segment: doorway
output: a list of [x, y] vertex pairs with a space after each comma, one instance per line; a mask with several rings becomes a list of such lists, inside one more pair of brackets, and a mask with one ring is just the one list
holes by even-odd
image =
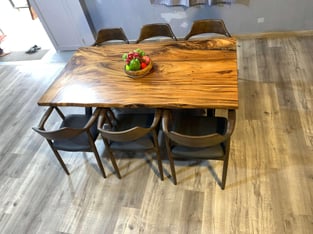
[[[44, 49], [52, 49], [53, 46], [51, 42], [38, 17], [33, 14], [28, 7], [26, 0], [21, 1], [1, 0], [0, 3], [0, 28], [6, 36], [5, 40], [1, 43], [1, 47], [6, 51], [26, 51], [33, 46], [36, 45]], [[25, 5], [26, 1], [26, 7], [23, 7], [23, 3]]]

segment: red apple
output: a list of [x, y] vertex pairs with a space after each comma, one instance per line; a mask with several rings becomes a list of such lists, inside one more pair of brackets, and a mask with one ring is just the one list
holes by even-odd
[[145, 62], [147, 64], [151, 63], [150, 62], [150, 58], [149, 57], [145, 55], [145, 56], [142, 57], [142, 58]]
[[141, 69], [143, 69], [148, 65], [144, 62], [142, 62], [141, 65]]

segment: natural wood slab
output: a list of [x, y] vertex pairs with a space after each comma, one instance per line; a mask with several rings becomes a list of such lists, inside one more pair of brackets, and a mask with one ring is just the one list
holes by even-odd
[[[79, 49], [74, 55], [58, 78], [41, 98], [37, 104], [42, 105], [75, 106], [122, 107], [178, 108], [238, 108], [237, 58], [236, 53], [236, 39], [215, 39], [200, 41], [158, 42], [153, 42], [138, 44], [116, 45], [108, 45], [101, 47], [87, 47]], [[139, 47], [150, 56], [153, 62], [153, 70], [143, 78], [135, 79], [130, 78], [124, 73], [122, 55]]]

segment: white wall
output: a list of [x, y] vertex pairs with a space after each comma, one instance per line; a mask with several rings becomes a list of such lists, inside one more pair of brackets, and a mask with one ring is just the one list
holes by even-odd
[[[205, 6], [187, 8], [181, 7], [169, 7], [161, 5], [151, 5], [150, 0], [83, 0], [86, 4], [94, 26], [96, 30], [106, 27], [123, 27], [130, 40], [134, 40], [137, 38], [141, 25], [148, 23], [159, 22], [169, 22], [173, 28], [174, 33], [179, 37], [183, 37], [189, 29], [191, 22], [196, 19], [209, 18], [222, 18], [225, 22], [227, 27], [232, 34], [243, 34], [276, 31], [290, 31], [313, 30], [313, 0], [250, 0], [249, 5], [242, 5], [238, 4], [223, 6], [224, 7], [216, 6], [211, 7]], [[257, 23], [257, 18], [264, 18], [264, 23]]]

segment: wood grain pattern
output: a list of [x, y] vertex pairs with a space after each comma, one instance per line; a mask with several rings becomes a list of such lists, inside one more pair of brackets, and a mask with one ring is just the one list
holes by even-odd
[[[165, 178], [163, 182], [157, 177], [157, 165], [153, 159], [154, 155], [139, 153], [118, 155], [118, 165], [124, 177], [120, 181], [113, 173], [114, 171], [104, 149], [101, 139], [97, 140], [97, 147], [103, 158], [104, 166], [109, 178], [103, 179], [92, 154], [88, 153], [67, 153], [61, 154], [72, 175], [67, 176], [57, 162], [44, 139], [30, 129], [37, 124], [46, 108], [37, 105], [38, 100], [62, 70], [65, 64], [22, 63], [16, 66], [10, 65], [0, 65], [0, 227], [0, 233], [76, 233], [149, 233], [197, 234], [218, 233], [263, 233], [270, 234], [285, 233], [310, 234], [313, 229], [313, 160], [312, 156], [313, 148], [313, 36], [302, 37], [291, 37], [238, 40], [239, 96], [240, 105], [237, 111], [236, 127], [232, 139], [226, 190], [222, 191], [216, 182], [216, 177], [221, 178], [222, 162], [180, 162], [177, 167], [178, 186], [174, 186], [171, 179], [168, 161], [164, 159]], [[84, 108], [61, 107], [65, 112], [84, 112]]]
[[[39, 105], [80, 106], [115, 107], [134, 107], [163, 108], [238, 108], [237, 61], [235, 39], [213, 39], [205, 41], [195, 41], [163, 42], [145, 43], [138, 45], [131, 44], [123, 45], [107, 45], [103, 47], [87, 47], [79, 49], [74, 55], [56, 81], [39, 100]], [[124, 73], [122, 55], [139, 47], [151, 57], [153, 64], [153, 69], [148, 75], [139, 79], [131, 79]]]

